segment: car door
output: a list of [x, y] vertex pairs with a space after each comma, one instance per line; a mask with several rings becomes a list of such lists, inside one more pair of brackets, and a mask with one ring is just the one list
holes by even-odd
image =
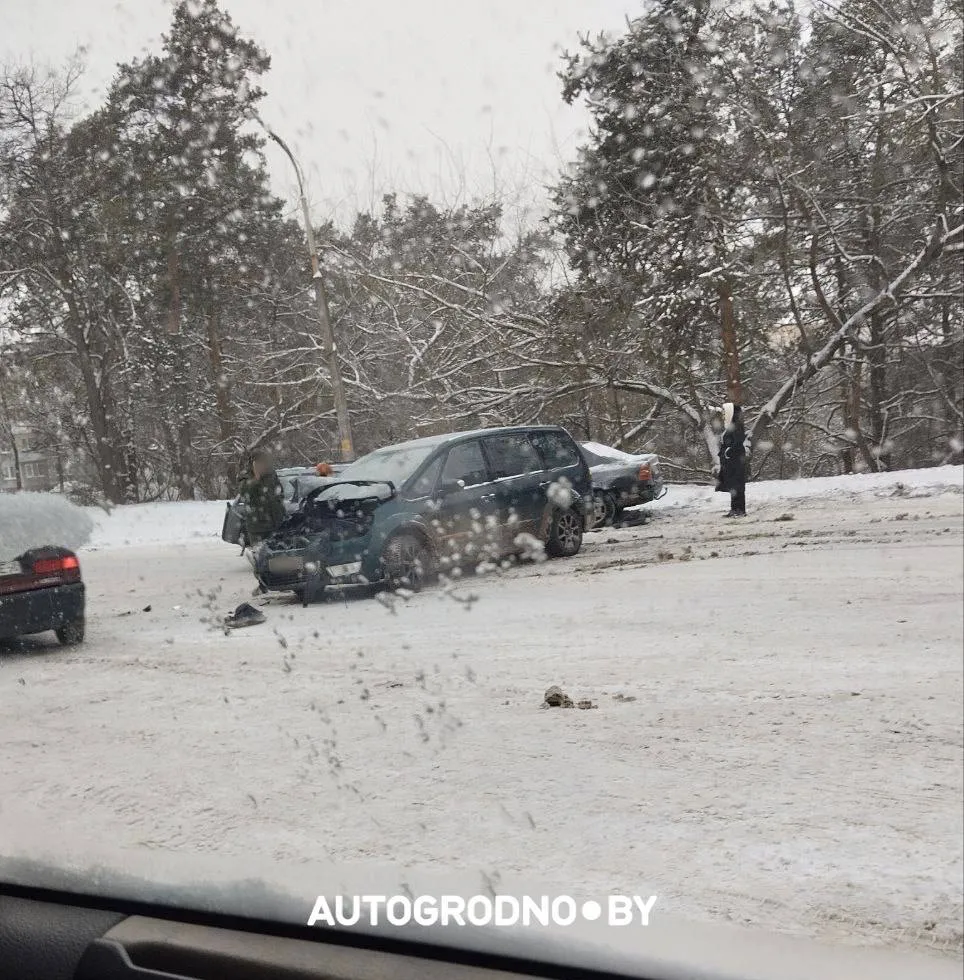
[[448, 451], [436, 489], [434, 525], [439, 545], [439, 556], [443, 565], [472, 563], [488, 557], [495, 558], [501, 549], [496, 493], [479, 439], [470, 439], [453, 445]]
[[520, 534], [538, 534], [546, 503], [546, 490], [549, 480], [542, 458], [525, 431], [492, 434], [484, 437], [483, 443], [495, 489], [503, 547], [506, 553], [519, 550], [516, 540]]

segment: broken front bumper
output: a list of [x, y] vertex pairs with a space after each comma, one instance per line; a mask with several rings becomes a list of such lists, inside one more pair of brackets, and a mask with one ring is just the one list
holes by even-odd
[[261, 544], [253, 559], [254, 571], [261, 585], [269, 591], [315, 591], [346, 586], [367, 584], [362, 574], [362, 556], [320, 553], [308, 549], [290, 550], [273, 550]]

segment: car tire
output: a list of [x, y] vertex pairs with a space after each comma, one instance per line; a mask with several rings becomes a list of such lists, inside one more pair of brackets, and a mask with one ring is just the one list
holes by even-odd
[[611, 526], [615, 523], [621, 510], [615, 495], [611, 492], [603, 492], [604, 521], [604, 525]]
[[582, 517], [576, 509], [571, 508], [564, 510], [558, 510], [553, 513], [546, 543], [546, 552], [552, 558], [571, 557], [578, 553], [581, 548], [584, 528], [584, 522]]
[[408, 589], [412, 591], [418, 591], [434, 577], [435, 571], [434, 557], [425, 542], [417, 534], [399, 533], [390, 538], [383, 548], [380, 561], [384, 583], [391, 589]]
[[85, 619], [78, 619], [69, 622], [54, 631], [59, 642], [62, 646], [69, 647], [79, 645], [84, 641], [85, 633]]

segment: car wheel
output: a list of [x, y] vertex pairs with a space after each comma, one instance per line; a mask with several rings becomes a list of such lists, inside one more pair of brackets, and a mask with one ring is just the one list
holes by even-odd
[[74, 620], [55, 630], [55, 634], [60, 644], [64, 646], [74, 646], [82, 643], [85, 636], [85, 621], [82, 619]]
[[394, 536], [386, 543], [381, 556], [381, 563], [384, 581], [392, 589], [405, 588], [418, 592], [434, 575], [434, 561], [430, 550], [420, 538], [413, 534], [402, 533]]
[[552, 557], [571, 557], [578, 553], [581, 547], [583, 535], [583, 519], [575, 509], [557, 510], [553, 516], [546, 545], [546, 551]]
[[605, 525], [612, 525], [617, 519], [621, 509], [614, 494], [610, 492], [603, 493], [604, 521]]

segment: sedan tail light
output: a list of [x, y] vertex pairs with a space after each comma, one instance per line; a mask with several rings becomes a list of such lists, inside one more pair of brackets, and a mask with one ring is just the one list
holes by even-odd
[[641, 481], [648, 481], [652, 479], [652, 472], [649, 464], [645, 464], [639, 467], [638, 478]]
[[81, 581], [80, 565], [77, 556], [69, 553], [60, 555], [53, 549], [38, 549], [39, 554], [27, 552], [15, 561], [0, 564], [0, 594], [5, 595], [26, 592], [54, 586], [77, 583]]
[[50, 575], [73, 572], [79, 575], [79, 559], [75, 556], [72, 555], [54, 558], [47, 558], [35, 560], [30, 569], [34, 575]]
[[29, 565], [29, 577], [34, 587], [80, 582], [81, 577], [79, 561], [76, 555], [67, 554], [39, 557], [34, 559]]

